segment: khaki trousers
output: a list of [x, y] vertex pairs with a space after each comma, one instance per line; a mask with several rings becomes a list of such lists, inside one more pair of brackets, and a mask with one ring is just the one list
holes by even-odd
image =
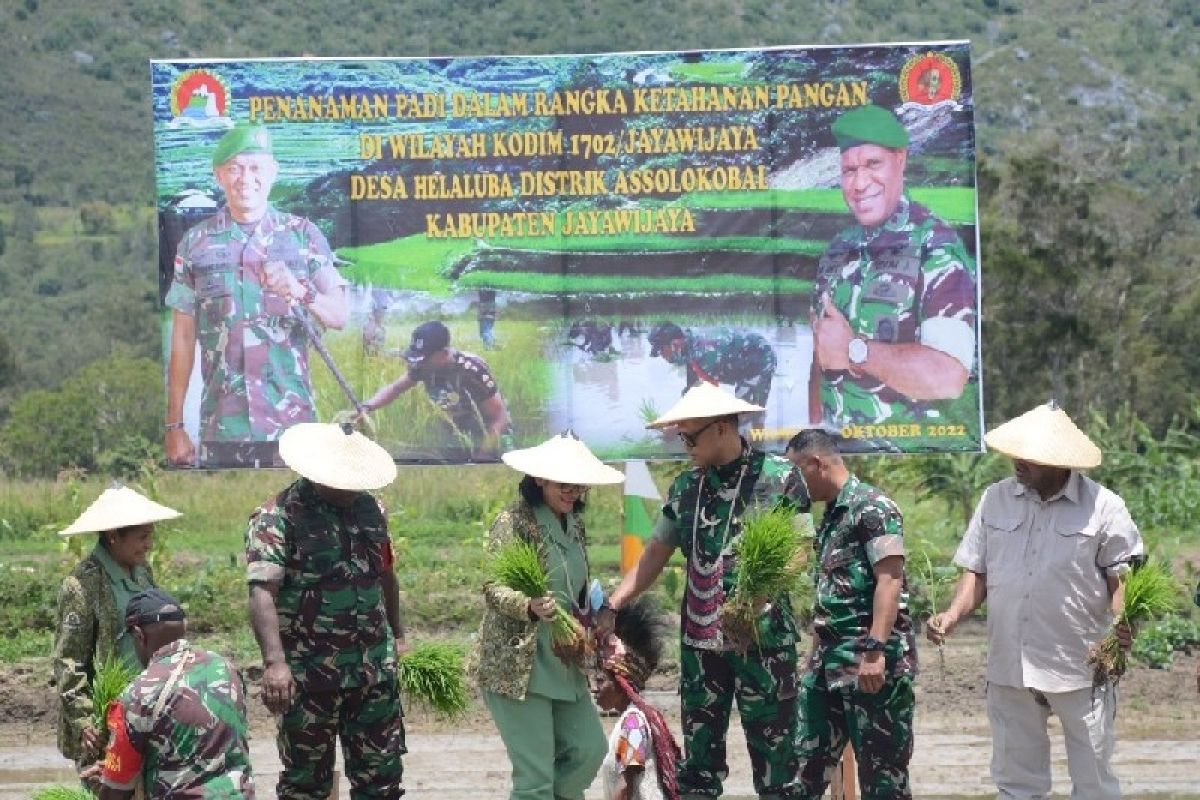
[[999, 790], [998, 799], [1041, 800], [1051, 791], [1050, 741], [1046, 723], [1052, 712], [1062, 723], [1073, 800], [1114, 800], [1120, 797], [1119, 783], [1110, 766], [1115, 740], [1116, 687], [1111, 686], [1057, 693], [991, 684], [987, 686], [987, 706], [993, 734], [992, 776]]

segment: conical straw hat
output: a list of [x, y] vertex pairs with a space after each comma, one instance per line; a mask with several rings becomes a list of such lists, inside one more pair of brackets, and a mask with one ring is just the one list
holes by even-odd
[[715, 385], [705, 382], [701, 382], [686, 392], [680, 400], [667, 412], [646, 426], [650, 428], [662, 428], [685, 420], [717, 417], [736, 414], [760, 412], [765, 408], [739, 399]]
[[385, 449], [354, 429], [348, 423], [343, 425], [324, 423], [301, 423], [289, 427], [279, 439], [279, 452], [282, 459], [292, 470], [314, 482], [331, 488], [349, 491], [367, 491], [381, 488], [392, 482], [398, 473], [392, 458]]
[[591, 485], [619, 484], [625, 479], [621, 471], [603, 464], [572, 432], [566, 431], [534, 447], [506, 452], [501, 457], [504, 463], [516, 470], [526, 474], [560, 483]]
[[59, 533], [64, 536], [111, 530], [132, 526], [148, 524], [180, 517], [180, 512], [150, 500], [134, 490], [119, 483], [115, 483], [89, 505], [71, 525]]
[[1039, 406], [999, 426], [985, 435], [985, 442], [990, 448], [1013, 458], [1048, 466], [1076, 469], [1088, 469], [1101, 465], [1102, 452], [1075, 424], [1063, 410], [1052, 402]]

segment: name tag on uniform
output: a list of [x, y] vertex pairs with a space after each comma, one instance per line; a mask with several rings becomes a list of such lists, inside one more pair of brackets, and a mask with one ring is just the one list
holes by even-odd
[[910, 245], [902, 247], [881, 248], [872, 258], [874, 266], [878, 272], [901, 276], [911, 279], [916, 279], [919, 274], [921, 265], [918, 248]]
[[227, 270], [231, 270], [234, 259], [226, 246], [218, 248], [206, 248], [202, 254], [192, 262], [192, 270], [197, 273]]
[[195, 280], [195, 290], [198, 297], [205, 299], [227, 296], [231, 294], [228, 277], [232, 274], [231, 270], [226, 269], [222, 271], [208, 271], [197, 274]]
[[863, 302], [880, 302], [892, 305], [898, 305], [906, 302], [911, 295], [912, 290], [908, 284], [885, 280], [875, 280], [868, 285], [863, 295]]

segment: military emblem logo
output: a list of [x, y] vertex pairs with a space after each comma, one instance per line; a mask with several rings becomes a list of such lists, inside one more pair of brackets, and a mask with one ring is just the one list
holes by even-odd
[[946, 101], [956, 101], [962, 94], [962, 77], [958, 66], [951, 58], [941, 53], [928, 52], [914, 56], [908, 60], [902, 69], [899, 78], [899, 93], [903, 102], [925, 105], [932, 105]]
[[230, 90], [226, 81], [216, 74], [206, 69], [192, 69], [180, 74], [172, 84], [170, 98], [172, 125], [209, 126], [230, 127], [233, 123], [231, 116]]

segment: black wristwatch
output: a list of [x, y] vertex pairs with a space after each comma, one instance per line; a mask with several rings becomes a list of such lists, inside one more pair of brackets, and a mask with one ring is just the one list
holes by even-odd
[[859, 649], [863, 652], [883, 652], [886, 648], [886, 642], [880, 640], [871, 636], [867, 636], [863, 641]]

